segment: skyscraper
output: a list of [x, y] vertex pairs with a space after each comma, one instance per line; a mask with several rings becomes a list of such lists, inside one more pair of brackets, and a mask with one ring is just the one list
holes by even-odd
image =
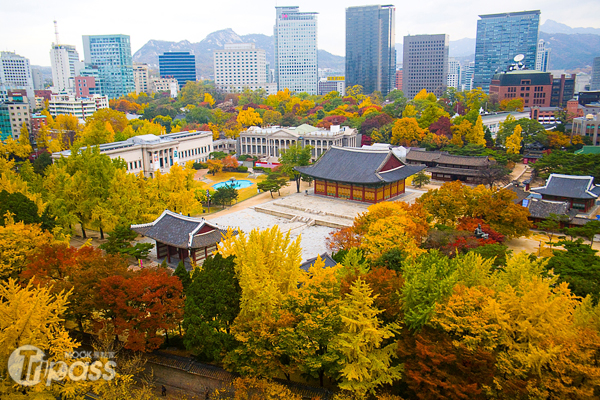
[[535, 70], [541, 71], [543, 72], [547, 72], [549, 68], [549, 59], [551, 50], [548, 46], [549, 43], [541, 39], [538, 41], [536, 55]]
[[275, 77], [278, 90], [288, 89], [295, 92], [306, 92], [313, 95], [317, 94], [318, 73], [317, 44], [317, 12], [299, 12], [299, 6], [291, 6], [289, 7], [276, 7], [276, 20], [274, 28], [275, 68]]
[[50, 52], [50, 57], [52, 72], [53, 84], [55, 92], [72, 91], [74, 83], [74, 78], [83, 67], [83, 63], [79, 59], [79, 54], [73, 45], [55, 44], [53, 43]]
[[195, 56], [187, 52], [166, 52], [159, 56], [159, 71], [161, 78], [173, 78], [177, 79], [180, 90], [189, 81], [196, 82], [196, 65]]
[[480, 87], [487, 93], [493, 75], [498, 72], [505, 71], [516, 55], [521, 54], [525, 56], [523, 62], [527, 69], [534, 69], [535, 67], [538, 38], [540, 10], [498, 14], [480, 15], [477, 25], [474, 80], [473, 87]]
[[83, 40], [85, 63], [90, 66], [97, 66], [98, 73], [99, 77], [96, 81], [96, 86], [99, 88], [102, 95], [107, 95], [111, 100], [126, 95], [135, 91], [130, 40], [129, 35], [84, 35]]
[[361, 85], [365, 94], [369, 94], [375, 91], [380, 91], [384, 96], [394, 89], [395, 83], [396, 52], [395, 47], [395, 7], [391, 5], [375, 5], [371, 6], [350, 7], [346, 9], [346, 73], [345, 77], [347, 86]]
[[449, 47], [449, 36], [446, 34], [438, 34], [434, 35], [425, 35], [405, 36], [403, 46], [403, 91], [405, 96], [410, 100], [423, 89], [434, 93], [438, 96], [442, 95], [447, 86]]
[[591, 79], [590, 84], [590, 90], [600, 90], [600, 57], [595, 57], [593, 60], [593, 67]]
[[28, 100], [32, 109], [34, 105], [34, 97], [35, 99], [31, 68], [29, 59], [21, 56], [13, 52], [8, 52], [2, 51], [0, 54], [0, 102], [8, 100], [8, 90], [22, 89], [26, 90]]

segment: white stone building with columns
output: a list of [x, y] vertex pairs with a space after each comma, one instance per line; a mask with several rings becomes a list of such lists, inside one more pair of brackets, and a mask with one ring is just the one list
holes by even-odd
[[[189, 132], [185, 131], [158, 136], [150, 134], [135, 136], [124, 141], [103, 144], [99, 145], [100, 152], [112, 158], [121, 158], [127, 164], [127, 172], [137, 174], [141, 172], [147, 177], [153, 178], [157, 172], [168, 173], [171, 166], [178, 164], [184, 166], [188, 161], [199, 162], [205, 162], [213, 150], [212, 132], [202, 131]], [[71, 155], [71, 149], [51, 154], [54, 160]]]
[[360, 136], [356, 129], [348, 127], [341, 127], [338, 125], [333, 125], [328, 129], [314, 127], [308, 124], [304, 124], [297, 127], [285, 127], [275, 126], [263, 128], [259, 127], [251, 127], [240, 133], [239, 142], [239, 149], [240, 153], [245, 155], [256, 156], [260, 158], [279, 158], [281, 154], [281, 150], [284, 150], [300, 141], [303, 147], [309, 145], [313, 147], [312, 154], [313, 161], [318, 158], [332, 146], [345, 147], [356, 147], [360, 145]]

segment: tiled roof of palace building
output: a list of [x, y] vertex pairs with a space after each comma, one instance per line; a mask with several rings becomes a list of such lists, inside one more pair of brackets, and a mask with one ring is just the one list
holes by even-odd
[[600, 194], [600, 187], [593, 184], [593, 176], [579, 176], [556, 174], [551, 174], [547, 181], [545, 186], [531, 189], [531, 191], [543, 195], [580, 199], [596, 199]]
[[411, 149], [406, 156], [407, 161], [426, 162], [435, 162], [438, 164], [446, 164], [460, 166], [473, 166], [488, 167], [491, 163], [488, 156], [466, 156], [452, 155], [446, 152], [426, 151]]
[[[424, 169], [425, 165], [406, 165], [393, 154], [391, 150], [371, 150], [356, 148], [343, 148], [332, 146], [315, 164], [308, 166], [294, 168], [302, 173], [318, 179], [360, 184], [373, 184], [393, 182], [405, 179], [410, 176]], [[400, 166], [384, 171], [380, 171], [393, 156], [398, 162]]]
[[314, 265], [319, 256], [324, 263], [324, 267], [333, 267], [337, 265], [337, 262], [327, 253], [323, 253], [316, 257], [311, 258], [302, 263], [300, 267], [303, 270], [307, 272], [308, 272], [309, 268]]
[[[160, 242], [174, 247], [186, 249], [191, 248], [200, 248], [210, 246], [220, 242], [223, 234], [227, 230], [223, 230], [201, 218], [189, 217], [178, 214], [166, 209], [155, 221], [147, 224], [132, 225], [131, 229], [140, 234], [148, 237]], [[200, 233], [204, 228], [209, 228], [210, 230]]]

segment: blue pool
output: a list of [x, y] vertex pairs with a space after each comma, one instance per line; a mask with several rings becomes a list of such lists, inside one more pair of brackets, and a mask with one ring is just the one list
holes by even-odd
[[217, 183], [212, 186], [215, 190], [226, 185], [231, 186], [232, 186], [236, 189], [239, 189], [249, 187], [253, 185], [254, 183], [248, 180], [238, 180], [234, 181], [229, 181]]

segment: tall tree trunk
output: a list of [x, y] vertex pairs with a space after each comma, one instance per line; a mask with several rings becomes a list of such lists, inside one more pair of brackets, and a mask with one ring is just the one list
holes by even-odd
[[81, 223], [82, 236], [83, 238], [87, 238], [86, 233], [84, 226], [84, 225], [85, 224]]
[[104, 233], [101, 225], [100, 228], [100, 238], [103, 239], [104, 239]]
[[297, 193], [300, 193], [300, 188], [301, 176], [299, 175], [294, 179], [296, 180], [297, 188]]
[[322, 370], [319, 371], [319, 376], [320, 386], [323, 387], [324, 383], [324, 371]]

